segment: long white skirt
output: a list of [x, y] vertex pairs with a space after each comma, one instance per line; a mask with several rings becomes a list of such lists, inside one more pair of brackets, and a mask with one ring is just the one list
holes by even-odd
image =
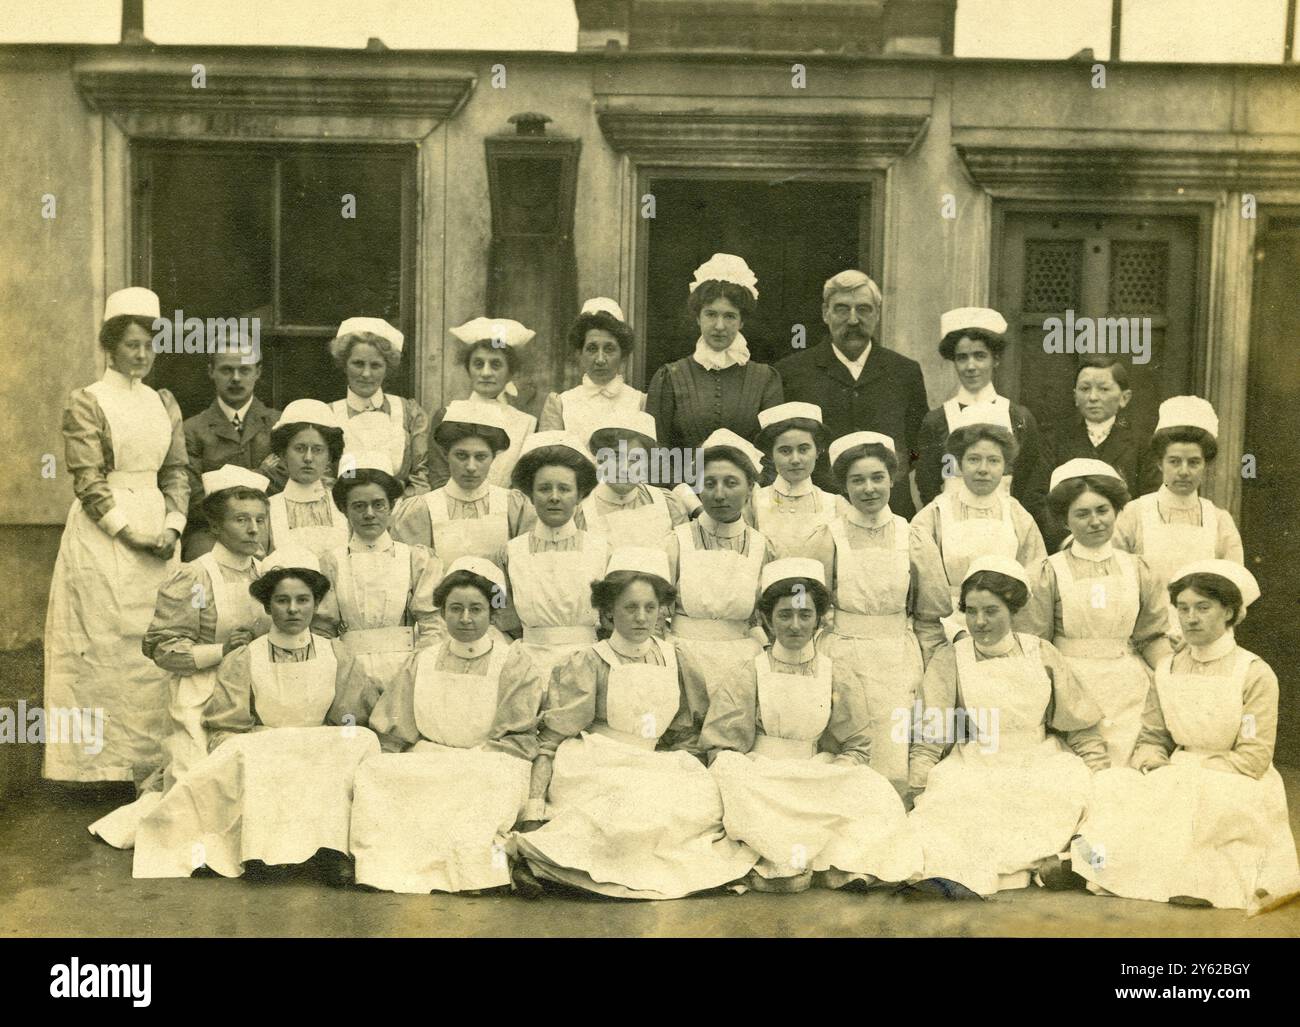
[[834, 869], [890, 882], [903, 882], [918, 876], [922, 868], [922, 850], [897, 791], [885, 778], [865, 765], [833, 764], [828, 753], [809, 759], [770, 758], [723, 751], [716, 756], [711, 771], [722, 798], [724, 826], [728, 836], [749, 846], [763, 858], [756, 870], [765, 877], [788, 877], [802, 872]]
[[[159, 587], [178, 567], [179, 552], [168, 562], [137, 551], [105, 533], [74, 500], [66, 522], [51, 583], [45, 630], [44, 708], [57, 729], [48, 724], [43, 773], [47, 779], [85, 781], [129, 781], [161, 765], [163, 758], [160, 743], [166, 733], [169, 675], [141, 653], [141, 641], [151, 619]], [[113, 498], [132, 526], [143, 532], [161, 532], [165, 515], [165, 500], [159, 490], [114, 488]]]
[[415, 894], [483, 889], [507, 885], [510, 881], [505, 842], [528, 798], [531, 763], [510, 755], [476, 749], [454, 749], [421, 740], [409, 753], [376, 755], [362, 763], [356, 774], [350, 844], [356, 863], [356, 882], [389, 891]]
[[1164, 902], [1177, 895], [1207, 900], [1216, 907], [1244, 909], [1253, 914], [1271, 908], [1300, 891], [1300, 865], [1290, 829], [1284, 783], [1272, 765], [1261, 779], [1200, 767], [1198, 756], [1176, 751], [1170, 765], [1145, 774], [1130, 768], [1112, 768], [1095, 776], [1092, 799], [1073, 848], [1073, 869], [1089, 881], [1091, 890], [1131, 898]]
[[848, 673], [864, 691], [872, 723], [870, 767], [889, 781], [900, 793], [906, 789], [908, 777], [908, 759], [913, 709], [924, 672], [923, 659], [917, 638], [910, 629], [890, 637], [875, 639], [857, 638], [839, 634], [832, 630], [824, 633], [817, 641], [817, 648], [832, 660], [838, 673]]
[[1143, 661], [1133, 653], [1116, 658], [1085, 657], [1066, 655], [1065, 660], [1088, 696], [1099, 706], [1105, 716], [1098, 726], [1114, 768], [1128, 766], [1141, 726], [1141, 717], [1153, 680]]
[[512, 836], [515, 849], [539, 876], [607, 895], [628, 898], [669, 899], [728, 884], [746, 875], [758, 859], [754, 852], [724, 835], [722, 802], [713, 778], [699, 760], [687, 753], [644, 750], [591, 732], [563, 742], [556, 753], [548, 803], [549, 822], [534, 832]]
[[256, 859], [270, 865], [303, 863], [322, 848], [348, 853], [354, 775], [363, 760], [379, 752], [378, 736], [364, 727], [267, 728], [228, 738], [165, 794], [160, 804], [138, 825], [132, 875], [137, 878], [186, 877], [205, 864], [226, 878], [240, 876], [243, 862]]
[[981, 753], [976, 742], [961, 743], [932, 769], [925, 789], [918, 797], [911, 815], [923, 848], [925, 878], [940, 877], [955, 881], [981, 895], [1029, 885], [1033, 866], [1040, 860], [1067, 851], [1090, 794], [1091, 775], [1085, 763], [1051, 736], [1038, 745], [1023, 751]]

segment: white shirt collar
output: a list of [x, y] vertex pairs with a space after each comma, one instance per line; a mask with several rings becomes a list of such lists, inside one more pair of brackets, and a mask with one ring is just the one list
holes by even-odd
[[986, 496], [978, 496], [971, 491], [964, 480], [960, 480], [957, 489], [957, 497], [959, 502], [965, 506], [978, 509], [991, 509], [999, 506], [998, 490], [996, 488]]
[[1113, 553], [1112, 539], [1108, 539], [1103, 545], [1093, 548], [1087, 547], [1074, 538], [1070, 548], [1071, 555], [1081, 560], [1097, 563], [1104, 562], [1112, 557]]
[[311, 633], [308, 628], [296, 634], [292, 635], [285, 634], [273, 625], [268, 632], [268, 641], [273, 645], [281, 649], [294, 650], [306, 648], [311, 642]]
[[800, 665], [811, 661], [815, 656], [815, 644], [811, 641], [800, 650], [796, 651], [788, 650], [779, 642], [773, 642], [771, 651], [773, 658], [782, 663], [794, 665]]
[[873, 345], [872, 341], [868, 340], [866, 347], [856, 360], [850, 360], [831, 342], [831, 348], [837, 358], [848, 370], [855, 381], [859, 379]]
[[109, 366], [105, 370], [102, 381], [116, 388], [130, 390], [141, 387], [143, 383], [141, 379], [126, 375]]
[[447, 651], [452, 655], [462, 659], [476, 659], [490, 652], [493, 648], [494, 640], [490, 630], [481, 637], [471, 642], [466, 643], [448, 636], [447, 641]]
[[713, 349], [700, 337], [697, 341], [692, 357], [701, 366], [709, 370], [720, 370], [735, 365], [743, 366], [749, 362], [750, 352], [743, 334], [738, 332], [725, 350], [719, 351]]
[[381, 408], [384, 401], [384, 394], [382, 388], [378, 388], [369, 398], [361, 398], [348, 387], [346, 397], [347, 406], [353, 411], [360, 412]]
[[384, 531], [373, 543], [367, 543], [355, 534], [349, 539], [348, 547], [350, 553], [367, 553], [386, 552], [393, 548], [394, 542], [388, 531]]
[[1116, 421], [1116, 415], [1102, 422], [1095, 423], [1084, 421], [1090, 442], [1094, 448], [1102, 444], [1108, 437]]
[[1203, 663], [1219, 659], [1231, 653], [1236, 647], [1235, 635], [1232, 628], [1228, 628], [1220, 637], [1210, 644], [1204, 646], [1188, 645], [1189, 653], [1195, 661]]
[[642, 659], [649, 653], [655, 641], [652, 635], [639, 644], [630, 642], [616, 631], [611, 634], [608, 640], [611, 649], [619, 655], [627, 658]]
[[959, 385], [956, 395], [957, 404], [965, 406], [978, 402], [995, 402], [1001, 399], [991, 381], [977, 393], [971, 393], [963, 386]]
[[975, 649], [982, 655], [992, 657], [1006, 656], [1017, 646], [1015, 631], [1009, 630], [1000, 641], [990, 646], [982, 646], [972, 638]]
[[444, 486], [444, 490], [449, 497], [463, 503], [477, 502], [487, 497], [490, 490], [490, 482], [486, 480], [476, 489], [472, 492], [468, 492], [461, 488], [453, 479], [449, 479]]
[[1168, 509], [1198, 509], [1200, 504], [1199, 494], [1195, 493], [1188, 496], [1181, 496], [1162, 484], [1157, 493], [1157, 499], [1159, 506]]
[[564, 524], [557, 528], [551, 528], [538, 519], [532, 530], [534, 536], [544, 542], [555, 543], [575, 537], [578, 530], [572, 517]]
[[474, 403], [493, 404], [493, 403], [508, 407], [510, 405], [507, 398], [508, 390], [513, 387], [513, 383], [508, 383], [506, 387], [492, 400], [484, 399], [478, 392], [471, 391], [467, 401]]
[[594, 494], [600, 501], [609, 505], [618, 506], [628, 505], [636, 501], [640, 494], [642, 486], [636, 484], [622, 496], [606, 482], [601, 482], [595, 487]]
[[242, 422], [246, 419], [247, 413], [251, 405], [253, 397], [251, 396], [239, 410], [231, 407], [223, 400], [217, 396], [217, 401], [220, 408], [227, 419], [232, 421], [237, 414]]
[[816, 491], [810, 475], [797, 484], [792, 484], [779, 475], [773, 482], [773, 490], [783, 496], [790, 498], [797, 498], [809, 495]]
[[253, 556], [240, 556], [230, 551], [222, 542], [217, 542], [211, 551], [214, 559], [220, 565], [233, 570], [246, 571], [254, 567], [255, 562]]
[[625, 380], [622, 374], [618, 374], [603, 386], [596, 384], [588, 375], [584, 375], [580, 384], [577, 388], [585, 398], [593, 398], [600, 396], [613, 400], [619, 396], [625, 387]]
[[289, 478], [283, 491], [286, 499], [293, 502], [302, 503], [316, 502], [325, 496], [325, 488], [322, 481], [318, 480], [312, 484], [306, 485], [297, 482]]
[[863, 513], [855, 507], [850, 506], [847, 516], [849, 522], [859, 527], [874, 529], [880, 529], [892, 522], [894, 515], [887, 503], [873, 517]]
[[743, 517], [738, 517], [736, 521], [728, 523], [719, 522], [714, 519], [706, 512], [702, 512], [698, 519], [703, 529], [710, 534], [724, 538], [734, 538], [744, 534], [746, 525]]

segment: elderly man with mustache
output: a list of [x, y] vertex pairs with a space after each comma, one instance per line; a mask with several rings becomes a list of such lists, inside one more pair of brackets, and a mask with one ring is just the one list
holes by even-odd
[[[919, 363], [877, 344], [875, 337], [880, 320], [882, 300], [878, 285], [860, 270], [845, 270], [830, 278], [824, 285], [822, 315], [829, 334], [819, 345], [785, 358], [775, 365], [784, 384], [785, 400], [816, 403], [820, 408], [831, 439], [856, 431], [869, 430], [889, 436], [898, 442], [899, 472], [895, 479], [889, 507], [907, 519], [915, 513], [909, 482], [910, 461], [904, 458], [915, 451], [922, 421], [929, 407]], [[837, 491], [825, 454], [820, 456], [812, 477], [815, 484], [830, 491]]]

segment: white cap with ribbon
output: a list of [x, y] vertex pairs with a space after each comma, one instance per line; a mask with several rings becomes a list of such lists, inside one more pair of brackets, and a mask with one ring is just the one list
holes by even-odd
[[385, 339], [397, 353], [401, 353], [404, 345], [404, 334], [383, 319], [370, 317], [353, 317], [344, 320], [339, 326], [334, 338], [340, 338], [355, 334], [370, 334]]
[[537, 334], [516, 320], [500, 318], [479, 317], [460, 325], [449, 329], [451, 334], [464, 344], [469, 345], [484, 342], [491, 342], [499, 346], [518, 347], [528, 344]]
[[607, 297], [595, 297], [586, 300], [581, 307], [580, 314], [606, 313], [619, 322], [626, 323], [622, 309], [616, 301]]
[[715, 253], [711, 258], [695, 270], [693, 279], [689, 286], [689, 292], [693, 293], [703, 282], [713, 280], [732, 283], [747, 289], [756, 301], [759, 295], [756, 286], [757, 280], [752, 270], [744, 259], [733, 254]]

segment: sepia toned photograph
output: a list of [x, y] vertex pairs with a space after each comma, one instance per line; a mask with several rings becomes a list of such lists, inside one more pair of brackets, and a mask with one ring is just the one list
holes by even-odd
[[[1253, 999], [1262, 966], [1233, 946], [1300, 936], [1300, 676], [1296, 668], [1300, 489], [1289, 452], [1300, 432], [1300, 81], [1295, 0], [8, 0], [0, 28], [0, 305], [9, 328], [0, 380], [0, 935], [13, 939], [133, 939], [158, 985], [164, 939], [844, 938], [966, 940], [924, 961], [980, 959], [1008, 939], [1129, 939], [1096, 969], [1096, 998]], [[41, 949], [39, 993], [167, 1007], [141, 978], [68, 947]], [[1199, 939], [1187, 958], [1141, 940]]]

